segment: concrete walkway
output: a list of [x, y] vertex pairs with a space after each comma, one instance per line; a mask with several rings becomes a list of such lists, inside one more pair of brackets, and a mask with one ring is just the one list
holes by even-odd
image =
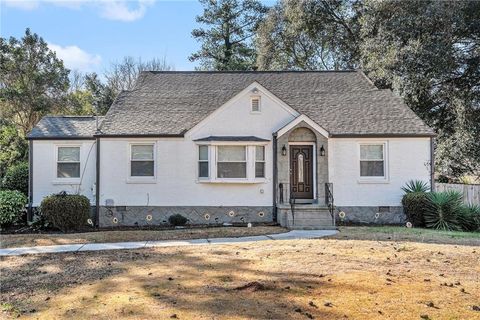
[[191, 240], [169, 240], [151, 241], [129, 242], [105, 243], [97, 243], [75, 244], [44, 246], [10, 248], [0, 249], [0, 256], [15, 256], [29, 254], [58, 253], [67, 252], [115, 250], [136, 249], [148, 247], [163, 247], [218, 244], [234, 244], [248, 242], [256, 242], [268, 240], [310, 239], [319, 238], [336, 234], [337, 230], [293, 230], [288, 232], [276, 234], [244, 237], [230, 238], [193, 239]]

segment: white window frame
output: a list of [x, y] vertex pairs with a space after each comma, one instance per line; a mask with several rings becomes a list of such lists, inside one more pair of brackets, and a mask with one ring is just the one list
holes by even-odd
[[[255, 151], [254, 166], [254, 171], [255, 179], [264, 179], [266, 175], [266, 150], [265, 146], [259, 145], [260, 146], [255, 146]], [[257, 163], [263, 163], [264, 169], [264, 173], [263, 177], [256, 177], [256, 169]], [[257, 147], [262, 147], [263, 149], [263, 159], [262, 161], [258, 161], [256, 158], [256, 151]]]
[[[201, 144], [197, 146], [197, 179], [201, 180], [205, 180], [207, 181], [209, 180], [211, 176], [210, 159], [211, 159], [210, 152], [210, 148], [209, 146], [204, 144]], [[201, 162], [206, 162], [208, 165], [208, 176], [206, 177], [200, 177], [200, 163], [203, 163]], [[207, 160], [200, 160], [200, 147], [207, 147]]]
[[[358, 159], [357, 163], [358, 169], [358, 183], [387, 183], [389, 182], [388, 147], [388, 141], [358, 141]], [[375, 146], [382, 145], [383, 149], [383, 153], [384, 175], [382, 176], [361, 176], [361, 161], [369, 161], [367, 160], [361, 160], [361, 147], [366, 145]], [[371, 160], [374, 161], [381, 161], [379, 160]]]
[[[129, 142], [128, 146], [127, 171], [127, 183], [156, 183], [157, 179], [157, 143], [153, 141], [140, 141], [138, 142]], [[153, 146], [153, 158], [154, 176], [132, 176], [131, 173], [132, 150], [132, 146], [141, 146], [146, 145]]]
[[[198, 158], [199, 150], [197, 147], [196, 164], [197, 162], [196, 177], [197, 183], [222, 183], [229, 184], [227, 183], [249, 184], [264, 183], [268, 181], [269, 157], [267, 150], [268, 142], [202, 142], [197, 145], [204, 145], [208, 146], [209, 166], [209, 178], [199, 178], [199, 173]], [[247, 173], [246, 178], [217, 178], [217, 170], [218, 148], [220, 146], [244, 146], [246, 149], [246, 167]], [[264, 146], [265, 150], [265, 178], [255, 178], [255, 146]]]
[[234, 145], [237, 147], [242, 147], [244, 148], [245, 156], [245, 160], [243, 161], [220, 161], [223, 163], [230, 163], [228, 162], [237, 163], [245, 163], [245, 167], [246, 171], [245, 173], [245, 177], [237, 178], [222, 178], [218, 177], [218, 165], [219, 161], [218, 152], [219, 148], [224, 147], [233, 146], [231, 145], [219, 145], [215, 147], [216, 151], [216, 155], [215, 160], [216, 169], [214, 173], [216, 181], [217, 180], [222, 180], [241, 181], [248, 180], [249, 176], [249, 163], [248, 146], [246, 145]]
[[[67, 143], [65, 144], [56, 144], [54, 150], [55, 154], [54, 157], [55, 161], [54, 166], [54, 176], [53, 183], [56, 184], [80, 184], [82, 173], [82, 166], [83, 162], [82, 155], [82, 144], [75, 144]], [[80, 172], [80, 176], [78, 177], [58, 177], [58, 162], [59, 164], [58, 157], [58, 149], [63, 147], [75, 147], [79, 148], [79, 154]]]
[[[262, 109], [262, 100], [260, 95], [252, 95], [250, 98], [250, 113], [253, 114], [260, 114]], [[258, 111], [254, 111], [253, 108], [253, 100], [256, 99], [258, 100]]]

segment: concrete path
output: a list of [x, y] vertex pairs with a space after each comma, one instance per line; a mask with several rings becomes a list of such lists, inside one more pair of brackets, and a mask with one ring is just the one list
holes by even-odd
[[44, 246], [10, 248], [0, 249], [0, 256], [15, 256], [29, 254], [58, 253], [67, 252], [92, 251], [136, 249], [147, 247], [162, 247], [183, 246], [217, 244], [234, 244], [248, 242], [256, 242], [268, 240], [308, 239], [319, 238], [336, 234], [337, 230], [293, 230], [288, 232], [276, 234], [244, 237], [230, 238], [193, 239], [191, 240], [169, 240], [151, 241], [129, 242], [105, 243], [97, 243], [75, 244]]

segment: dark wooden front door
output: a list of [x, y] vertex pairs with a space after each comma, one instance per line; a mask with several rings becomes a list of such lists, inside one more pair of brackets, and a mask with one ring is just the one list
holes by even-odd
[[313, 146], [309, 145], [290, 145], [290, 170], [291, 196], [297, 199], [313, 199], [313, 188], [314, 190], [313, 181]]

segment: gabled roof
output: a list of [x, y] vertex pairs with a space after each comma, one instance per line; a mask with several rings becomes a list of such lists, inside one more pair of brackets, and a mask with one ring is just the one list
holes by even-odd
[[300, 113], [306, 115], [329, 132], [332, 136], [368, 134], [381, 135], [432, 135], [433, 131], [420, 120], [402, 101], [389, 90], [378, 90], [361, 71], [347, 71], [327, 72], [323, 71], [247, 72], [169, 72], [142, 72], [134, 90], [121, 93], [108, 112], [101, 128], [102, 134], [111, 135], [155, 135], [177, 135], [185, 133], [230, 99], [255, 81], [259, 83], [270, 92]]
[[[89, 139], [93, 138], [97, 127], [97, 120], [95, 116], [44, 116], [26, 137], [29, 139], [53, 139], [57, 138], [61, 139], [65, 139], [69, 138], [78, 139], [84, 138]], [[98, 126], [102, 123], [104, 117], [98, 117]]]

